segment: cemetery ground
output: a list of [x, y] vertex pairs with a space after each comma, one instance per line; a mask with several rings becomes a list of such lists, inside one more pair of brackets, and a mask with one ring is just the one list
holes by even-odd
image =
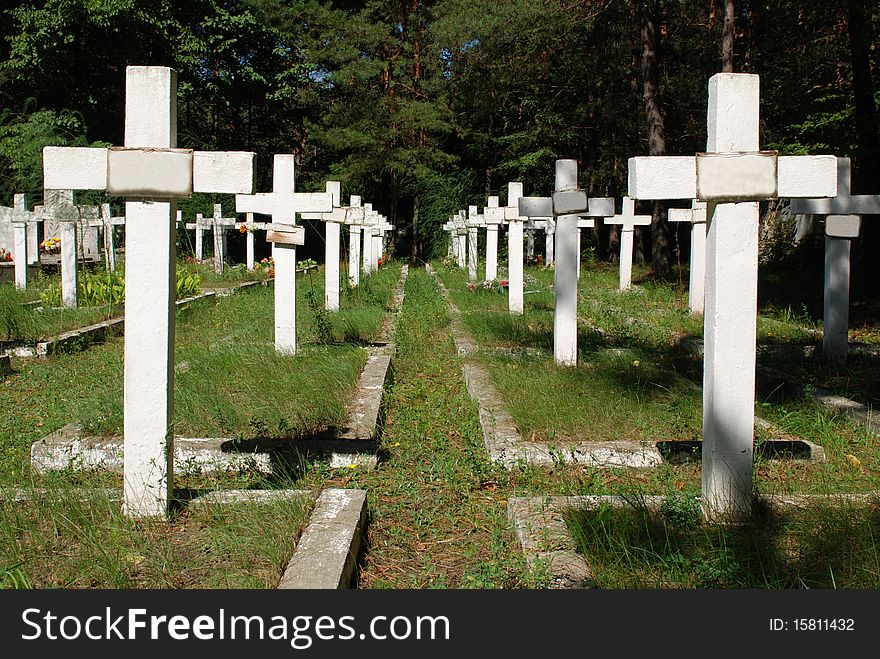
[[[169, 523], [130, 520], [120, 513], [121, 475], [100, 471], [83, 472], [72, 469], [45, 476], [35, 475], [30, 466], [30, 444], [72, 423], [89, 436], [115, 436], [122, 435], [122, 336], [77, 352], [56, 354], [42, 360], [12, 358], [12, 373], [0, 381], [3, 410], [18, 410], [0, 421], [0, 482], [6, 494], [0, 514], [2, 581], [44, 587], [275, 587], [313, 503], [297, 497], [254, 504], [182, 506]], [[276, 355], [273, 340], [274, 291], [268, 286], [252, 286], [210, 304], [196, 304], [177, 310], [175, 435], [189, 437], [227, 437], [233, 440], [302, 438], [319, 434], [345, 422], [345, 407], [368, 355], [363, 347], [374, 339], [387, 315], [387, 305], [402, 269], [391, 263], [343, 294], [343, 310], [331, 316], [323, 310], [323, 273], [310, 270], [298, 275], [298, 319], [300, 350], [295, 358]], [[268, 476], [247, 468], [235, 473], [178, 472], [176, 482], [182, 499], [213, 489], [289, 489], [305, 466], [294, 462]], [[22, 504], [13, 494], [22, 490], [37, 496]]]
[[[773, 495], [800, 493], [866, 493], [878, 490], [876, 439], [847, 419], [799, 400], [758, 400], [757, 412], [786, 431], [823, 446], [827, 462], [756, 458], [757, 515], [750, 526], [718, 527], [702, 522], [694, 499], [700, 492], [700, 464], [694, 460], [665, 460], [651, 468], [603, 467], [561, 461], [543, 466], [519, 462], [509, 470], [489, 459], [476, 403], [471, 399], [460, 369], [464, 358], [488, 366], [523, 435], [548, 444], [572, 437], [699, 439], [699, 360], [683, 339], [701, 336], [701, 321], [688, 317], [686, 299], [673, 287], [637, 280], [634, 291], [618, 293], [616, 269], [593, 264], [582, 270], [580, 312], [581, 356], [577, 369], [552, 365], [552, 270], [527, 268], [525, 315], [509, 317], [504, 293], [467, 287], [466, 274], [434, 264], [481, 349], [475, 357], [459, 357], [451, 336], [452, 315], [434, 278], [422, 268], [410, 268], [395, 338], [394, 377], [386, 392], [379, 464], [375, 470], [308, 462], [270, 479], [251, 473], [188, 477], [180, 485], [196, 490], [268, 487], [315, 491], [332, 487], [366, 489], [370, 517], [356, 584], [361, 588], [544, 588], [555, 584], [548, 563], [527, 560], [507, 515], [511, 502], [525, 498], [618, 496], [635, 506], [631, 514], [600, 505], [594, 512], [564, 508], [565, 529], [592, 569], [591, 582], [601, 587], [872, 587], [880, 585], [880, 560], [876, 551], [877, 515], [847, 504], [811, 505], [782, 514], [771, 505]], [[121, 404], [121, 341], [112, 341], [75, 355], [61, 355], [29, 364], [1, 382], [5, 407], [21, 410], [0, 433], [4, 442], [3, 481], [6, 486], [38, 484], [60, 494], [27, 504], [4, 505], [1, 531], [6, 584], [18, 579], [35, 586], [275, 587], [308, 515], [308, 503], [293, 499], [264, 505], [182, 508], [168, 523], [125, 520], [116, 502], [98, 493], [98, 506], [78, 498], [83, 487], [118, 487], [117, 476], [67, 473], [37, 478], [28, 469], [29, 444], [73, 419], [118, 433]], [[364, 360], [356, 345], [321, 345], [313, 305], [300, 303], [302, 354], [297, 356], [298, 376], [269, 371], [271, 307], [253, 308], [268, 290], [258, 286], [208, 305], [179, 312], [176, 411], [180, 433], [251, 435], [253, 415], [272, 419], [302, 405], [306, 428], [311, 411], [327, 408], [316, 389], [331, 380], [352, 382]], [[761, 341], [814, 342], [817, 325], [780, 311], [759, 322]], [[250, 395], [222, 397], [222, 415], [209, 402], [224, 385]], [[246, 370], [229, 355], [260, 340], [264, 345], [248, 354]], [[384, 276], [389, 291], [400, 270], [388, 265], [366, 281]], [[90, 402], [80, 404], [69, 392], [71, 381], [87, 391]], [[349, 372], [339, 374], [339, 361], [348, 351], [357, 355]], [[302, 301], [310, 284], [301, 278], [297, 294]], [[266, 412], [281, 399], [285, 409]], [[658, 511], [655, 496], [668, 497]], [[315, 274], [315, 292], [324, 278]], [[275, 388], [273, 377], [287, 378]]]
[[[503, 289], [470, 283], [464, 271], [439, 263], [435, 266], [479, 351], [467, 358], [484, 366], [524, 440], [553, 447], [627, 440], [656, 443], [665, 461], [649, 469], [552, 466], [554, 472], [573, 470], [581, 475], [559, 489], [515, 495], [535, 498], [535, 507], [545, 506], [566, 522], [568, 540], [587, 560], [590, 584], [613, 587], [878, 587], [876, 496], [878, 481], [876, 435], [843, 415], [817, 406], [810, 400], [787, 395], [777, 384], [759, 386], [756, 415], [770, 423], [756, 426], [755, 513], [752, 523], [735, 527], [703, 523], [699, 508], [700, 466], [688, 453], [701, 437], [701, 360], [697, 352], [703, 319], [689, 317], [686, 297], [673, 286], [655, 284], [643, 278], [631, 292], [617, 292], [617, 268], [594, 263], [582, 270], [579, 292], [579, 367], [562, 369], [553, 364], [553, 270], [536, 268], [527, 269], [525, 314], [509, 316]], [[800, 313], [768, 306], [759, 319], [759, 374], [764, 354], [774, 355], [821, 337], [821, 324]], [[760, 447], [772, 438], [807, 440], [824, 448], [824, 462], [761, 453]], [[809, 386], [835, 387], [839, 379], [867, 403], [874, 404], [872, 389], [825, 366], [817, 357]], [[550, 551], [560, 540], [557, 529], [542, 540]], [[583, 495], [618, 495], [620, 500], [586, 499]], [[818, 497], [807, 504], [803, 495], [836, 495], [830, 500]], [[877, 334], [870, 326], [859, 334], [870, 339]], [[862, 356], [869, 363], [877, 358], [867, 349]], [[784, 495], [793, 507], [777, 505]], [[678, 442], [686, 450], [669, 452]], [[594, 474], [595, 482], [584, 481], [585, 474]]]

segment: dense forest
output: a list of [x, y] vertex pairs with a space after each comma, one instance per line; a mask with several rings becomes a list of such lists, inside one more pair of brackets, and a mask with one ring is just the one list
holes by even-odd
[[[11, 3], [0, 16], [0, 203], [9, 205], [14, 191], [41, 197], [41, 147], [46, 144], [121, 144], [124, 66], [149, 64], [173, 66], [179, 73], [179, 146], [206, 149], [245, 149], [258, 153], [258, 190], [269, 188], [272, 153], [296, 153], [300, 190], [321, 189], [326, 178], [342, 180], [344, 193], [362, 193], [398, 227], [398, 254], [427, 259], [445, 244], [441, 224], [457, 209], [505, 191], [508, 180], [523, 180], [526, 194], [546, 194], [551, 188], [555, 158], [576, 158], [581, 166], [581, 183], [593, 195], [626, 195], [627, 158], [647, 154], [685, 155], [704, 150], [707, 79], [719, 70], [761, 74], [762, 147], [786, 153], [830, 153], [853, 158], [853, 192], [880, 192], [880, 50], [877, 43], [880, 5], [870, 1], [692, 0], [270, 0], [49, 0]], [[662, 204], [654, 205], [654, 223], [638, 242], [638, 257], [651, 262], [656, 276], [668, 276], [674, 266], [678, 231], [666, 223]], [[880, 277], [880, 225], [868, 218], [856, 253], [855, 288], [876, 290]], [[600, 258], [614, 254], [614, 233], [593, 234]], [[208, 210], [209, 201], [196, 198], [182, 204], [185, 210]]]

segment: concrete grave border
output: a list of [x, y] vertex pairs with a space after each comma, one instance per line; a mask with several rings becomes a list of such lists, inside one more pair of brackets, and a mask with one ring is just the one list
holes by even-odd
[[[584, 495], [580, 496], [555, 496], [515, 497], [510, 499], [507, 506], [508, 520], [520, 544], [530, 570], [539, 577], [545, 576], [551, 589], [600, 588], [592, 569], [584, 557], [576, 551], [577, 544], [565, 522], [564, 515], [567, 510], [596, 510], [604, 504], [618, 509], [633, 508], [635, 502], [653, 511], [659, 509], [668, 497], [657, 495], [635, 495], [631, 496], [609, 495]], [[762, 495], [761, 500], [776, 510], [806, 505], [817, 500], [842, 501], [855, 504], [867, 503], [880, 498], [880, 491], [858, 494], [811, 495], [807, 494], [783, 495]]]
[[[649, 468], [657, 466], [665, 461], [659, 446], [662, 442], [645, 442], [630, 440], [570, 443], [555, 445], [527, 441], [522, 438], [510, 413], [506, 408], [486, 369], [468, 358], [477, 354], [478, 346], [461, 321], [461, 314], [435, 270], [430, 264], [426, 264], [426, 270], [434, 279], [450, 311], [451, 332], [457, 353], [461, 358], [461, 369], [469, 394], [477, 405], [485, 445], [491, 460], [500, 464], [509, 470], [522, 462], [534, 465], [554, 465], [564, 463], [573, 463], [602, 468], [611, 467]], [[773, 439], [759, 445], [766, 452], [765, 457], [778, 457], [787, 453], [793, 441], [804, 444], [792, 453], [794, 458], [815, 461], [825, 461], [825, 455], [822, 447], [802, 439], [785, 438], [775, 448]], [[772, 432], [778, 432], [774, 425], [758, 418], [755, 425], [761, 425]]]
[[[298, 440], [280, 442], [271, 439], [238, 441], [232, 438], [194, 438], [176, 437], [174, 443], [174, 472], [181, 474], [252, 470], [271, 475], [278, 466], [289, 462], [288, 458], [297, 454], [326, 458], [332, 468], [355, 466], [371, 469], [377, 465], [377, 445], [383, 419], [383, 401], [385, 386], [392, 374], [391, 363], [395, 348], [394, 335], [404, 296], [404, 287], [408, 274], [408, 266], [404, 265], [392, 294], [391, 311], [386, 316], [376, 342], [368, 348], [369, 356], [358, 380], [355, 394], [348, 406], [348, 420], [342, 433], [329, 438]], [[89, 470], [100, 469], [121, 473], [123, 468], [123, 440], [122, 436], [102, 437], [86, 436], [78, 424], [68, 424], [31, 444], [31, 467], [37, 473], [75, 469]], [[246, 282], [251, 286], [264, 282]]]

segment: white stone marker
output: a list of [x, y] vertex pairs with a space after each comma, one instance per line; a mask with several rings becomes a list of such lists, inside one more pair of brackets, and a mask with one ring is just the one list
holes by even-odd
[[837, 158], [838, 168], [837, 196], [831, 199], [793, 199], [791, 205], [792, 212], [798, 214], [826, 215], [825, 228], [825, 266], [823, 352], [827, 360], [841, 366], [847, 362], [849, 313], [850, 255], [850, 242], [859, 235], [862, 214], [875, 215], [880, 213], [880, 195], [851, 195], [851, 163], [849, 158]]
[[553, 217], [557, 244], [554, 277], [555, 304], [554, 309], [554, 355], [557, 365], [573, 366], [577, 364], [577, 284], [576, 267], [577, 255], [576, 244], [578, 215], [588, 211], [588, 199], [585, 191], [577, 189], [577, 163], [573, 160], [556, 160], [555, 190], [551, 198], [522, 197], [519, 201], [519, 213], [529, 217]]
[[31, 244], [36, 235], [36, 225], [33, 212], [27, 212], [25, 194], [15, 194], [12, 208], [0, 207], [0, 215], [4, 222], [8, 222], [12, 230], [10, 250], [13, 256], [14, 264], [15, 287], [19, 289], [27, 289], [27, 267], [31, 262], [30, 256]]
[[14, 256], [15, 251], [14, 236], [14, 222], [26, 221], [26, 238], [27, 264], [39, 264], [39, 252], [38, 225], [41, 220], [34, 211], [27, 211], [26, 196], [23, 194], [14, 194], [12, 207], [0, 206], [0, 219], [8, 223], [9, 230], [6, 234], [0, 225], [0, 247], [6, 247]]
[[531, 262], [534, 258], [535, 236], [536, 228], [533, 222], [530, 221], [525, 227], [526, 233], [526, 259]]
[[467, 238], [468, 232], [465, 211], [461, 210], [455, 217], [454, 221], [457, 227], [456, 234], [456, 239], [457, 243], [456, 247], [457, 263], [458, 267], [463, 269], [467, 267]]
[[[358, 287], [360, 280], [361, 254], [361, 234], [363, 227], [363, 215], [360, 220], [354, 220], [353, 216], [349, 226], [349, 273], [348, 271], [349, 285], [352, 287]], [[349, 206], [355, 208], [362, 208], [361, 196], [353, 195], [350, 198]]]
[[751, 513], [754, 428], [758, 236], [759, 218], [757, 201], [783, 197], [833, 197], [836, 193], [836, 164], [834, 156], [778, 157], [774, 152], [759, 152], [759, 79], [757, 75], [724, 73], [715, 75], [709, 80], [708, 133], [708, 153], [690, 157], [641, 157], [629, 159], [629, 196], [638, 199], [696, 199], [709, 202], [707, 215], [711, 218], [707, 240], [706, 308], [704, 322], [705, 347], [703, 401], [702, 498], [705, 513], [710, 517], [745, 518]]
[[373, 271], [372, 267], [374, 262], [373, 251], [374, 246], [373, 235], [374, 227], [378, 222], [378, 217], [372, 210], [372, 204], [366, 202], [363, 206], [365, 214], [362, 232], [362, 239], [363, 243], [362, 252], [362, 268], [365, 275], [369, 274]]
[[479, 229], [483, 224], [482, 222], [483, 216], [478, 214], [477, 206], [473, 205], [468, 207], [467, 230], [467, 254], [468, 276], [470, 281], [474, 281], [477, 279], [478, 265], [478, 241]]
[[242, 226], [245, 228], [246, 240], [246, 267], [249, 272], [253, 272], [255, 268], [255, 247], [254, 230], [266, 230], [266, 224], [255, 222], [253, 218], [254, 213], [246, 213], [246, 218], [245, 222], [239, 222], [234, 225], [234, 228], [240, 231]]
[[273, 166], [273, 193], [236, 194], [236, 212], [241, 213], [258, 213], [272, 216], [272, 223], [267, 226], [267, 241], [273, 243], [275, 276], [274, 299], [275, 344], [276, 353], [296, 354], [296, 246], [304, 244], [304, 228], [295, 224], [296, 213], [325, 212], [332, 210], [332, 195], [324, 193], [295, 193], [295, 162], [293, 154], [275, 154]]
[[188, 196], [195, 192], [220, 193], [240, 193], [252, 190], [254, 154], [229, 152], [209, 153], [175, 148], [177, 138], [176, 117], [177, 83], [175, 70], [164, 67], [126, 67], [125, 138], [124, 148], [44, 148], [44, 186], [48, 189], [95, 189], [126, 198], [126, 238], [124, 380], [124, 436], [125, 514], [136, 517], [165, 515], [173, 487], [173, 406], [176, 272], [175, 235], [176, 198]]
[[545, 221], [545, 264], [550, 265], [555, 263], [555, 244], [556, 222], [554, 218], [547, 218]]
[[212, 220], [206, 220], [201, 213], [196, 213], [196, 217], [195, 222], [185, 224], [187, 230], [195, 229], [195, 260], [202, 261], [204, 257], [204, 232], [213, 226]]
[[613, 216], [615, 211], [615, 199], [612, 197], [592, 197], [587, 200], [589, 208], [587, 212], [579, 214], [577, 237], [577, 278], [580, 279], [581, 265], [581, 230], [585, 228], [594, 228], [595, 224], [594, 218], [605, 218]]
[[228, 243], [226, 230], [235, 226], [236, 222], [235, 218], [222, 218], [222, 204], [214, 204], [213, 209], [213, 216], [211, 222], [213, 228], [214, 248], [214, 263], [215, 273], [222, 275], [224, 271]]
[[499, 196], [489, 196], [487, 202], [488, 206], [484, 209], [483, 216], [483, 220], [486, 227], [486, 252], [485, 277], [486, 281], [493, 281], [497, 279], [497, 262], [498, 240], [499, 227], [504, 222], [505, 210], [499, 206]]
[[667, 218], [669, 222], [688, 222], [692, 225], [690, 247], [689, 288], [689, 310], [692, 315], [702, 315], [704, 310], [705, 290], [706, 255], [707, 213], [707, 203], [693, 199], [692, 209], [669, 209]]
[[115, 226], [125, 226], [125, 216], [112, 216], [110, 204], [106, 203], [101, 205], [102, 220], [101, 221], [104, 228], [104, 245], [106, 268], [109, 272], [115, 272], [116, 266]]
[[334, 210], [328, 213], [303, 213], [302, 218], [307, 219], [316, 219], [325, 222], [326, 235], [325, 246], [325, 309], [329, 311], [335, 311], [339, 310], [340, 286], [340, 234], [342, 224], [363, 220], [365, 214], [363, 207], [341, 207], [341, 183], [336, 181], [328, 181], [325, 186], [326, 193], [331, 195]]
[[66, 308], [74, 308], [78, 306], [78, 296], [77, 273], [78, 269], [77, 246], [78, 231], [77, 224], [81, 218], [81, 209], [74, 205], [72, 189], [55, 189], [45, 188], [44, 193], [44, 204], [35, 208], [35, 213], [39, 215], [44, 222], [44, 227], [56, 226], [61, 243], [62, 306]]
[[508, 227], [508, 298], [509, 314], [521, 315], [524, 311], [524, 272], [523, 249], [523, 225], [526, 218], [520, 215], [518, 203], [523, 194], [523, 184], [519, 182], [508, 182], [507, 204], [504, 208], [504, 214]]
[[628, 197], [624, 197], [622, 203], [622, 213], [605, 219], [605, 224], [616, 225], [621, 225], [620, 240], [619, 271], [619, 291], [630, 290], [632, 283], [632, 266], [634, 235], [634, 226], [650, 226], [652, 215], [635, 215], [634, 209], [635, 201]]

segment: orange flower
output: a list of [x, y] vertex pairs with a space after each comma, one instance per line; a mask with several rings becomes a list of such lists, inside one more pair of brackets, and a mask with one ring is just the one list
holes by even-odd
[[239, 230], [240, 234], [244, 234], [247, 233], [247, 227], [245, 224], [241, 224], [243, 225], [240, 225]]

